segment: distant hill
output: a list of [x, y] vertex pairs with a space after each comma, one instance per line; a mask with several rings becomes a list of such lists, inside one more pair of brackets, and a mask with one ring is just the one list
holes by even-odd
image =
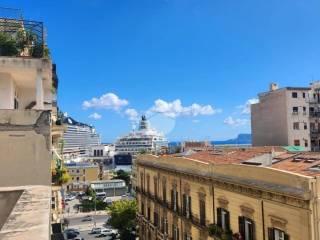
[[251, 144], [252, 140], [251, 142], [251, 136], [252, 138], [251, 134], [246, 134], [242, 133], [237, 136], [237, 138], [225, 140], [223, 141], [213, 141], [212, 143], [216, 145], [233, 144]]
[[[235, 138], [233, 139], [212, 141], [213, 144], [216, 145], [234, 144], [251, 144], [251, 134], [247, 134], [243, 133], [241, 134], [240, 134]], [[180, 141], [172, 141], [174, 142], [170, 142], [169, 145], [170, 146], [174, 147], [180, 145]]]

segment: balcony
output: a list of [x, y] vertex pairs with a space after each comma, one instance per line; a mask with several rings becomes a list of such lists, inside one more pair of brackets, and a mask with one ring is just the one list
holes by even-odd
[[0, 188], [0, 239], [13, 240], [21, 239], [28, 240], [41, 239], [46, 240], [50, 240], [50, 212], [51, 190], [50, 186], [20, 186], [18, 187], [4, 187]]
[[310, 111], [309, 114], [310, 117], [315, 118], [320, 118], [320, 112], [318, 111]]
[[27, 58], [39, 58], [48, 57], [49, 52], [45, 45], [44, 38], [44, 27], [42, 22], [32, 21], [21, 19], [0, 18], [0, 56], [22, 57]]

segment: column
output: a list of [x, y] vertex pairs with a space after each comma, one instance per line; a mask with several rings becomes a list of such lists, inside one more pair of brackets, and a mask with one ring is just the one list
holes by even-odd
[[42, 69], [37, 69], [36, 84], [36, 104], [35, 109], [39, 110], [43, 110], [44, 108], [44, 93], [43, 84]]

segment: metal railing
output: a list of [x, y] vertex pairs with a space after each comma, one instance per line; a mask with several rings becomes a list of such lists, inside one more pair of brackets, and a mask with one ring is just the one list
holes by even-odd
[[44, 33], [44, 27], [43, 22], [33, 21], [21, 19], [6, 18], [0, 17], [0, 56], [8, 56], [23, 57], [40, 58], [45, 57], [48, 53], [45, 48]]

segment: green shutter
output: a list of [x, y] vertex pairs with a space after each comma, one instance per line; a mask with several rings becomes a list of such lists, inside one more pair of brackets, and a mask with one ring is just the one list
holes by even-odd
[[284, 240], [290, 240], [290, 236], [288, 234], [284, 234]]
[[222, 209], [221, 208], [217, 208], [217, 225], [220, 227], [222, 227], [222, 220], [221, 222], [222, 218], [221, 220], [222, 216]]
[[226, 212], [225, 217], [226, 226], [226, 230], [230, 230], [230, 215], [229, 211], [224, 211]]
[[268, 228], [268, 240], [275, 240], [274, 237], [274, 229], [272, 228]]
[[239, 228], [239, 232], [244, 239], [245, 233], [244, 217], [243, 216], [239, 216], [238, 218]]

